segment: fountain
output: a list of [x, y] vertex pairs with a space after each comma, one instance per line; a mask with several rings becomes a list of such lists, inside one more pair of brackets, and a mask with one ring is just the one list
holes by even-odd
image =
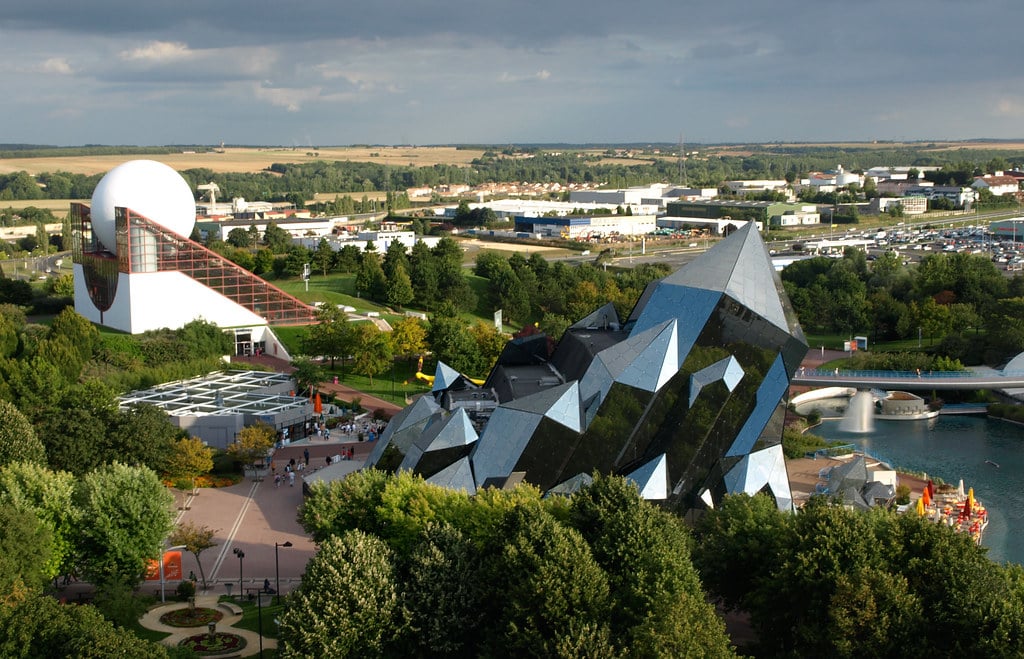
[[871, 392], [867, 390], [858, 390], [851, 398], [846, 411], [840, 424], [840, 430], [853, 433], [866, 433], [874, 430], [874, 401]]

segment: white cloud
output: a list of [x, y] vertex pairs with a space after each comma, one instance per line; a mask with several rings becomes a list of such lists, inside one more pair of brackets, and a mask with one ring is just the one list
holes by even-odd
[[69, 75], [75, 73], [66, 58], [55, 57], [45, 60], [39, 67], [39, 71], [43, 73], [63, 75]]
[[289, 112], [299, 112], [304, 104], [321, 96], [322, 88], [318, 87], [302, 88], [274, 87], [268, 80], [263, 83], [254, 86], [254, 94], [257, 99], [264, 101], [273, 106], [285, 108]]
[[535, 81], [545, 81], [550, 79], [552, 75], [550, 71], [546, 69], [542, 69], [532, 74], [524, 75], [514, 75], [504, 71], [498, 79], [498, 82], [511, 84]]
[[176, 42], [152, 41], [144, 46], [129, 50], [122, 51], [119, 55], [122, 60], [129, 61], [141, 61], [164, 62], [179, 60], [189, 58], [193, 54], [186, 43]]
[[991, 111], [991, 115], [1002, 117], [1020, 117], [1024, 116], [1024, 103], [1019, 99], [1002, 98], [997, 100]]

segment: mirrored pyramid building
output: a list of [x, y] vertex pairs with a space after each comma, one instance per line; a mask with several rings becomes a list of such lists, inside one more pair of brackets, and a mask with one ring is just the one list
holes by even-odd
[[411, 469], [433, 483], [474, 492], [484, 486], [506, 487], [524, 480], [552, 493], [568, 493], [584, 485], [592, 472], [620, 474], [635, 481], [643, 496], [683, 512], [716, 505], [726, 493], [767, 491], [782, 509], [791, 509], [792, 499], [781, 447], [786, 391], [808, 347], [760, 236], [750, 223], [672, 275], [648, 285], [628, 317], [622, 320], [610, 302], [569, 327], [549, 355], [547, 336], [536, 335], [510, 340], [482, 387], [445, 365], [439, 363], [433, 391], [396, 414], [366, 463], [386, 470]]

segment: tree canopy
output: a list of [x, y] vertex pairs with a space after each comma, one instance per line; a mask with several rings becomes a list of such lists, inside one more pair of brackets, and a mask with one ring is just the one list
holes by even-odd
[[721, 622], [705, 599], [687, 552], [688, 534], [679, 519], [641, 499], [635, 486], [616, 478], [598, 477], [593, 487], [568, 499], [542, 499], [535, 488], [485, 489], [474, 496], [433, 486], [405, 471], [393, 476], [367, 469], [332, 484], [315, 486], [300, 510], [299, 521], [321, 546], [316, 577], [308, 569], [292, 624], [282, 624], [282, 639], [287, 646], [321, 650], [343, 633], [348, 619], [359, 620], [352, 604], [383, 601], [381, 617], [388, 625], [378, 642], [378, 620], [366, 626], [372, 635], [357, 649], [333, 647], [344, 657], [359, 652], [439, 656], [734, 656]]

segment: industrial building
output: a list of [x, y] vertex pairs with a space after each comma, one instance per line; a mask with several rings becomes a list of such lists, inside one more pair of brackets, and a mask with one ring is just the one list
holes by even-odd
[[563, 217], [515, 217], [515, 231], [545, 237], [559, 237], [572, 240], [596, 240], [612, 238], [617, 236], [628, 237], [644, 236], [657, 230], [657, 218], [653, 215], [578, 215]]

